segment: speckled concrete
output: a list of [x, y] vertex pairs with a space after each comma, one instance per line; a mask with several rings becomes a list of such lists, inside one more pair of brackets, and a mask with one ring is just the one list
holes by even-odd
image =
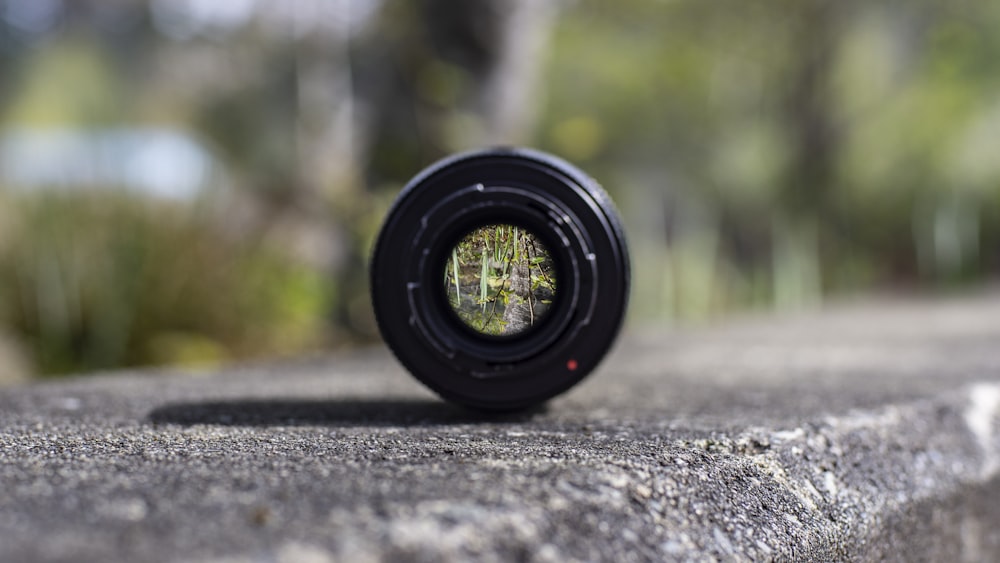
[[839, 307], [823, 314], [748, 319], [696, 330], [635, 329], [591, 379], [544, 409], [514, 416], [484, 417], [440, 403], [410, 378], [381, 350], [282, 365], [252, 366], [215, 374], [118, 374], [0, 390], [0, 561], [370, 561], [819, 560], [1000, 561], [1000, 293], [940, 302], [883, 301]]

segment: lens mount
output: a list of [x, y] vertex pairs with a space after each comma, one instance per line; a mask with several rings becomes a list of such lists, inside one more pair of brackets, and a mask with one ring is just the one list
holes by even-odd
[[[460, 154], [441, 161], [424, 170], [405, 187], [394, 204], [377, 239], [371, 265], [372, 300], [378, 325], [389, 347], [412, 374], [445, 399], [470, 407], [491, 410], [513, 410], [542, 403], [578, 383], [599, 363], [619, 331], [626, 307], [630, 280], [628, 256], [621, 222], [607, 194], [591, 179], [570, 164], [549, 155], [528, 149], [491, 149]], [[484, 297], [499, 283], [494, 299], [510, 309], [510, 292], [502, 291], [510, 284], [511, 268], [506, 262], [518, 248], [529, 249], [520, 253], [525, 291], [530, 292], [531, 327], [509, 335], [488, 334], [462, 320], [450, 302], [461, 300], [459, 264], [449, 262], [459, 247], [470, 253], [469, 233], [487, 232], [475, 240], [475, 266], [463, 263], [463, 271], [494, 268], [505, 276], [502, 280], [480, 278]], [[497, 304], [481, 299], [483, 323], [497, 321]], [[492, 243], [493, 226], [505, 225], [519, 239], [498, 238]], [[452, 280], [457, 288], [451, 297], [445, 290]], [[544, 255], [525, 254], [539, 248], [547, 249]]]

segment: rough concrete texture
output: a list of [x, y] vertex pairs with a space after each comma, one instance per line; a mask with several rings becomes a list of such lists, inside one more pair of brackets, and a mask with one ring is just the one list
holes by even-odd
[[719, 327], [680, 331], [648, 329], [633, 331], [591, 379], [544, 409], [516, 416], [484, 417], [445, 405], [423, 390], [381, 350], [293, 364], [248, 367], [215, 374], [118, 374], [4, 390], [0, 397], [0, 561], [375, 561], [814, 560], [997, 561], [1000, 552], [1000, 293], [934, 303], [882, 301], [797, 317], [746, 319]]

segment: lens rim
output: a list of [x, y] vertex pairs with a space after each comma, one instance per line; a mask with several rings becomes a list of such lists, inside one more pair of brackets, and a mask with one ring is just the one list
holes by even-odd
[[[623, 230], [617, 213], [603, 189], [576, 168], [550, 155], [525, 149], [490, 149], [460, 154], [433, 165], [413, 179], [396, 200], [377, 239], [371, 263], [371, 288], [376, 320], [389, 347], [412, 374], [444, 398], [471, 407], [493, 410], [517, 409], [540, 403], [570, 388], [586, 376], [602, 358], [619, 331], [627, 302], [630, 273]], [[455, 315], [440, 285], [440, 274], [453, 245], [476, 227], [499, 223], [516, 224], [536, 234], [552, 254], [557, 268], [557, 296], [543, 323], [521, 334], [498, 338], [478, 333]]]

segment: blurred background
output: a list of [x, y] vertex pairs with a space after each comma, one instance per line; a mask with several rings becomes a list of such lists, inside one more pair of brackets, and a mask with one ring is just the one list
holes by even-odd
[[813, 308], [828, 298], [887, 291], [953, 291], [990, 283], [1000, 272], [1000, 3], [968, 0], [616, 0], [0, 0], [0, 380], [7, 382], [128, 366], [201, 365], [329, 351], [378, 341], [367, 293], [367, 259], [374, 235], [399, 188], [419, 169], [450, 152], [494, 144], [526, 144], [556, 153], [584, 168], [610, 190], [626, 218], [635, 267], [631, 322], [700, 322], [750, 310]]

